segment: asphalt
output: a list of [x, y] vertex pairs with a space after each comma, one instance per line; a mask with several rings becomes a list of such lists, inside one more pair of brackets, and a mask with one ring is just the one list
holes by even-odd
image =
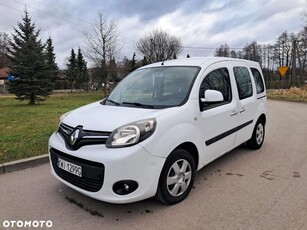
[[48, 154], [44, 154], [44, 155], [37, 156], [29, 158], [23, 159], [5, 163], [0, 164], [0, 174], [12, 172], [29, 168], [44, 164], [49, 162], [49, 158]]
[[307, 108], [306, 104], [269, 101], [269, 110], [264, 144], [260, 150], [252, 151], [242, 146], [226, 154], [197, 172], [192, 190], [187, 199], [177, 205], [167, 206], [162, 204], [153, 199], [149, 199], [135, 203], [118, 205], [102, 202], [83, 195], [65, 185], [52, 176], [50, 172], [50, 165], [46, 164], [10, 173], [0, 174], [0, 229], [19, 229], [17, 228], [3, 228], [4, 221], [35, 221], [52, 221], [53, 227], [44, 229], [78, 230], [91, 229], [164, 229], [195, 229], [236, 230], [240, 229], [253, 230], [278, 230], [295, 229], [300, 230], [307, 229], [307, 153]]

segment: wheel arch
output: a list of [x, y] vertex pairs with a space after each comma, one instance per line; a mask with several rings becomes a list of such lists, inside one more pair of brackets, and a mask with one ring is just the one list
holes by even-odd
[[266, 115], [265, 114], [261, 114], [258, 119], [257, 121], [261, 120], [260, 119], [264, 121], [264, 124], [266, 124]]
[[190, 153], [194, 160], [195, 164], [196, 170], [198, 169], [199, 161], [199, 153], [197, 148], [195, 144], [191, 142], [185, 142], [181, 144], [176, 147], [173, 151], [176, 149], [181, 149], [185, 150]]

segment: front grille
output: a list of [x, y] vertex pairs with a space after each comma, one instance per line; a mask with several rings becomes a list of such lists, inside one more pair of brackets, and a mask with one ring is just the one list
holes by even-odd
[[[83, 126], [72, 127], [67, 125], [63, 123], [61, 123], [57, 131], [63, 138], [65, 142], [67, 148], [71, 150], [76, 150], [86, 145], [105, 144], [107, 140], [111, 133], [111, 132], [96, 131], [88, 130], [83, 130]], [[78, 135], [74, 137], [75, 139], [72, 138], [72, 136], [77, 129], [78, 131]]]
[[[102, 163], [94, 162], [87, 160], [75, 157], [64, 153], [51, 147], [50, 152], [53, 168], [57, 175], [66, 181], [78, 187], [91, 192], [96, 192], [100, 190], [103, 184], [104, 178], [104, 166]], [[74, 164], [80, 165], [82, 168], [82, 177], [79, 177], [64, 170], [58, 167], [58, 158], [65, 160]]]

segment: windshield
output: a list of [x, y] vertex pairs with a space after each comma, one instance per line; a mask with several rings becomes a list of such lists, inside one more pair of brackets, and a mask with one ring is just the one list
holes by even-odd
[[187, 100], [194, 81], [200, 69], [199, 67], [186, 67], [180, 66], [166, 67], [155, 67], [136, 70], [123, 79], [115, 89], [111, 93], [105, 101], [105, 104], [117, 106], [129, 106], [147, 108], [164, 108], [182, 105]]

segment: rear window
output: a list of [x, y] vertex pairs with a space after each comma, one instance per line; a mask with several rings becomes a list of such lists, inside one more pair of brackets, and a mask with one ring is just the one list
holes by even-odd
[[257, 94], [263, 93], [264, 91], [264, 86], [263, 79], [260, 72], [256, 69], [255, 68], [251, 68], [251, 71], [253, 75], [256, 86]]
[[238, 90], [240, 100], [247, 98], [252, 96], [253, 94], [252, 84], [249, 72], [247, 68], [245, 67], [234, 67], [233, 69]]

